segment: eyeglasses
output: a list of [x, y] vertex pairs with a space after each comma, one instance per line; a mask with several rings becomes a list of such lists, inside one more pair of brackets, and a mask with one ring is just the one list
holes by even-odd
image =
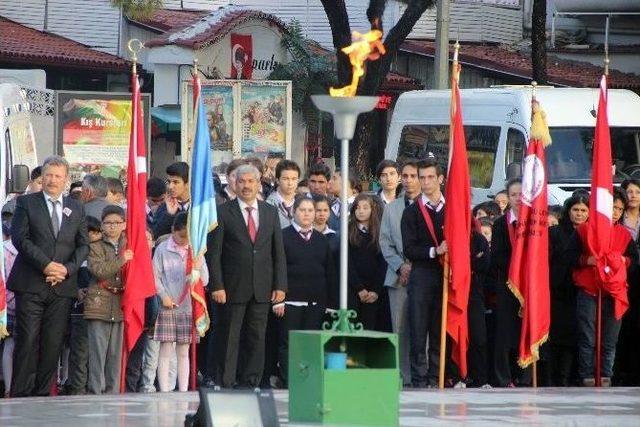
[[120, 225], [125, 223], [122, 221], [114, 221], [116, 222], [106, 221], [108, 222], [103, 222], [103, 225], [106, 227], [114, 227]]

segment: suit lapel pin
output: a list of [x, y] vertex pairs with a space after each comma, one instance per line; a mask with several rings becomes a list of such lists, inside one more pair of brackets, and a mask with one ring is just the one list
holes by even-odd
[[67, 207], [66, 206], [63, 210], [64, 215], [68, 217], [69, 217], [72, 212], [72, 210]]

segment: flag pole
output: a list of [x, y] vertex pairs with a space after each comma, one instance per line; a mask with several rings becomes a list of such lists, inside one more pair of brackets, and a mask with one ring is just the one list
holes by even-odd
[[[450, 271], [449, 256], [447, 252], [444, 256], [443, 271], [443, 286], [442, 301], [441, 320], [440, 343], [439, 366], [439, 379], [438, 384], [440, 389], [444, 389], [446, 361], [446, 344], [447, 332], [446, 330], [448, 310], [448, 298]], [[452, 78], [456, 80], [456, 85], [458, 78], [458, 58], [460, 46], [458, 38], [454, 45], [454, 49], [452, 65]], [[452, 127], [449, 131], [452, 132]]]
[[[602, 322], [602, 289], [599, 287], [597, 298], [596, 327], [596, 338], [595, 343], [596, 347], [595, 356], [595, 387], [601, 387], [601, 356], [602, 336], [601, 332]], [[608, 43], [605, 43], [604, 75], [608, 77], [609, 71], [609, 64], [610, 62], [608, 54]]]
[[448, 288], [450, 273], [449, 258], [448, 253], [445, 253], [443, 267], [443, 285], [441, 319], [440, 344], [439, 367], [439, 389], [444, 389], [445, 378], [446, 350], [446, 337], [447, 333], [446, 328], [447, 320], [448, 298]]
[[[143, 48], [143, 44], [137, 39], [132, 39], [127, 42], [127, 47], [131, 55], [132, 69], [132, 79], [137, 79], [137, 53]], [[129, 354], [127, 347], [126, 339], [123, 339], [123, 342], [121, 354], [120, 393], [126, 393], [126, 375], [127, 361]], [[127, 322], [123, 322], [123, 337], [127, 337]], [[131, 111], [133, 112], [134, 105], [132, 100]], [[135, 119], [132, 112], [132, 120]]]
[[[532, 364], [532, 386], [533, 388], [537, 388], [538, 384], [537, 383], [537, 359], [534, 358]], [[533, 112], [533, 102], [535, 99], [535, 95], [537, 83], [536, 81], [532, 81], [532, 114]]]
[[[195, 306], [196, 302], [192, 297], [192, 314], [191, 337], [190, 354], [191, 352], [190, 377], [190, 390], [193, 391], [197, 390], [197, 347], [196, 343], [197, 339], [196, 329]], [[199, 77], [198, 74], [198, 58], [193, 58], [194, 78], [194, 83], [196, 83]], [[195, 95], [195, 86], [193, 91], [194, 95], [194, 115], [196, 114]], [[192, 258], [192, 272], [193, 270], [193, 264], [196, 260]], [[197, 120], [194, 121], [197, 126]], [[193, 285], [189, 282], [189, 286]]]

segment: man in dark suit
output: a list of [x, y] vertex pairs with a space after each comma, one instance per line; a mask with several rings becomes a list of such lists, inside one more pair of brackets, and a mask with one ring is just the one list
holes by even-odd
[[211, 234], [207, 262], [212, 273], [211, 278], [212, 297], [217, 304], [221, 304], [220, 346], [222, 353], [218, 361], [222, 364], [217, 383], [229, 388], [235, 386], [239, 350], [242, 331], [243, 355], [238, 377], [240, 386], [255, 387], [260, 384], [264, 366], [265, 329], [271, 304], [283, 302], [287, 288], [287, 273], [282, 234], [277, 209], [257, 199], [260, 183], [260, 173], [254, 166], [247, 164], [237, 168], [235, 187], [237, 198], [221, 206], [218, 212], [218, 227]]
[[77, 294], [77, 271], [89, 252], [84, 209], [76, 200], [62, 196], [68, 177], [68, 163], [62, 157], [53, 156], [46, 159], [43, 166], [43, 191], [23, 196], [18, 198], [12, 224], [12, 242], [19, 252], [7, 283], [9, 289], [16, 294], [16, 344], [14, 352], [13, 372], [11, 397], [48, 395], [61, 351], [73, 299]]
[[515, 232], [521, 198], [522, 182], [518, 177], [509, 181], [506, 187], [510, 208], [506, 210], [505, 214], [497, 219], [492, 226], [491, 261], [491, 267], [490, 272], [496, 286], [496, 318], [494, 352], [494, 366], [495, 384], [499, 387], [512, 387], [516, 385], [531, 385], [531, 369], [522, 370], [517, 364], [517, 362], [521, 325], [521, 319], [518, 314], [520, 309], [520, 303], [508, 287], [507, 282], [512, 252], [512, 238], [515, 239]]
[[[409, 310], [410, 338], [410, 358], [412, 382], [415, 387], [435, 387], [438, 381], [440, 344], [440, 330], [442, 302], [443, 268], [440, 258], [448, 251], [443, 231], [445, 200], [440, 190], [444, 177], [440, 166], [432, 159], [418, 161], [418, 174], [422, 191], [413, 204], [404, 209], [401, 221], [401, 230], [404, 256], [411, 262], [411, 268], [407, 293]], [[427, 342], [428, 336], [428, 365], [425, 351]]]

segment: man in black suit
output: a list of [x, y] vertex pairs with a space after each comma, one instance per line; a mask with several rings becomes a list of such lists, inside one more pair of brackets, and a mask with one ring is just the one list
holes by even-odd
[[77, 294], [77, 271], [89, 252], [84, 209], [76, 200], [61, 196], [68, 179], [68, 163], [63, 157], [53, 156], [46, 159], [43, 165], [43, 191], [23, 196], [18, 198], [12, 224], [12, 242], [19, 252], [7, 282], [8, 288], [16, 294], [16, 344], [14, 352], [11, 397], [48, 395], [61, 351], [73, 299]]
[[496, 318], [494, 352], [494, 366], [495, 384], [499, 387], [512, 387], [516, 385], [531, 385], [531, 374], [530, 369], [522, 370], [517, 364], [518, 353], [521, 325], [521, 318], [519, 317], [520, 303], [508, 287], [507, 282], [512, 252], [512, 241], [515, 237], [516, 224], [519, 210], [522, 186], [522, 181], [518, 178], [509, 181], [506, 187], [510, 208], [506, 210], [504, 215], [496, 219], [492, 227], [491, 260], [491, 267], [490, 272], [496, 287]]
[[[401, 229], [404, 256], [412, 263], [407, 292], [409, 312], [410, 336], [410, 359], [412, 383], [416, 387], [435, 387], [438, 381], [440, 344], [440, 330], [442, 302], [443, 268], [440, 258], [448, 251], [443, 232], [445, 201], [440, 189], [444, 178], [442, 168], [432, 159], [418, 161], [418, 174], [422, 191], [413, 204], [407, 207], [402, 214]], [[427, 338], [429, 355], [427, 364], [426, 350]]]
[[237, 198], [220, 206], [218, 213], [218, 227], [211, 234], [207, 261], [211, 272], [212, 299], [221, 306], [220, 345], [222, 353], [218, 361], [222, 364], [217, 383], [225, 387], [235, 386], [239, 350], [242, 331], [243, 355], [238, 377], [240, 386], [255, 387], [260, 384], [264, 366], [265, 329], [271, 304], [283, 302], [287, 288], [287, 273], [282, 234], [277, 209], [257, 199], [260, 183], [260, 173], [253, 165], [245, 164], [237, 168], [235, 187]]

